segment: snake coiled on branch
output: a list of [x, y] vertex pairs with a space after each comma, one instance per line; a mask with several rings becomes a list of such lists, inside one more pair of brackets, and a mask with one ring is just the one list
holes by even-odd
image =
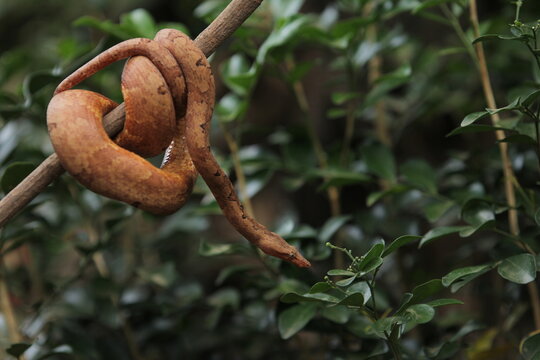
[[[206, 58], [188, 36], [176, 30], [166, 29], [159, 31], [154, 40], [140, 38], [128, 40], [112, 47], [88, 62], [60, 83], [48, 107], [47, 118], [49, 132], [53, 146], [64, 168], [82, 184], [95, 192], [156, 214], [170, 214], [179, 209], [187, 200], [196, 178], [200, 174], [212, 192], [228, 221], [248, 240], [264, 252], [305, 268], [311, 265], [297, 250], [278, 235], [270, 231], [247, 214], [237, 196], [233, 185], [212, 154], [209, 141], [210, 123], [214, 105], [215, 87], [211, 68]], [[122, 75], [122, 90], [125, 102], [126, 116], [124, 129], [111, 141], [102, 126], [102, 117], [118, 105], [111, 100], [91, 91], [70, 89], [109, 64], [130, 57]], [[163, 165], [158, 169], [143, 158], [160, 154], [167, 149]]]

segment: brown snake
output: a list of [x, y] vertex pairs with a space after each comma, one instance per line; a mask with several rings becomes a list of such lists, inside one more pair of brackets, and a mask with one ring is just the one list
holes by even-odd
[[[205, 56], [187, 36], [175, 29], [160, 30], [154, 39], [133, 39], [120, 43], [97, 56], [65, 79], [57, 88], [47, 110], [47, 121], [52, 144], [64, 168], [82, 184], [95, 192], [156, 214], [169, 214], [177, 210], [186, 202], [198, 173], [202, 176], [212, 192], [228, 221], [248, 240], [264, 252], [305, 268], [311, 264], [291, 245], [246, 214], [229, 179], [212, 154], [209, 141], [210, 122], [214, 105], [215, 87], [212, 72]], [[126, 107], [126, 119], [124, 128], [114, 141], [108, 137], [102, 126], [102, 117], [118, 105], [100, 94], [83, 90], [68, 90], [111, 63], [132, 56], [122, 74], [122, 86]], [[152, 156], [160, 153], [169, 145], [162, 168], [156, 168], [140, 156]]]

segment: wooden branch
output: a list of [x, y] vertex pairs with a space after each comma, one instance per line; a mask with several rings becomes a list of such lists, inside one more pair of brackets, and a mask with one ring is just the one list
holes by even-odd
[[[34, 198], [59, 176], [64, 172], [56, 154], [52, 154], [0, 201], [0, 228], [2, 227], [28, 204]], [[207, 57], [214, 52], [218, 46], [233, 34], [238, 27], [259, 7], [263, 0], [232, 0], [229, 4], [208, 27], [197, 36], [195, 42]], [[123, 127], [125, 116], [124, 105], [122, 104], [105, 116], [103, 122], [105, 129], [110, 136], [117, 134]]]
[[[499, 150], [501, 157], [504, 179], [504, 184], [505, 194], [508, 206], [508, 217], [510, 230], [511, 234], [519, 238], [520, 231], [517, 208], [517, 204], [514, 186], [515, 176], [508, 150], [508, 144], [502, 141], [506, 136], [503, 130], [497, 130], [495, 134], [498, 141]], [[481, 80], [484, 94], [489, 109], [496, 109], [497, 105], [492, 87], [486, 59], [482, 42], [479, 42], [474, 45], [476, 52]], [[534, 322], [536, 330], [540, 329], [540, 297], [536, 281], [532, 281], [527, 284], [532, 310]], [[474, 33], [475, 38], [480, 38], [480, 28], [476, 0], [470, 0], [470, 18]], [[491, 115], [492, 124], [497, 127], [501, 120], [498, 113]], [[532, 254], [536, 255], [534, 251], [524, 243], [517, 243], [518, 246]]]

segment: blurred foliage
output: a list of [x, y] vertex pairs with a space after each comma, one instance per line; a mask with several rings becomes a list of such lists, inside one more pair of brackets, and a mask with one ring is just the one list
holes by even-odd
[[[540, 340], [533, 321], [531, 285], [537, 283], [540, 213], [538, 184], [540, 100], [539, 2], [480, 1], [481, 37], [475, 40], [469, 21], [467, 0], [265, 0], [259, 10], [212, 57], [218, 92], [212, 138], [218, 158], [251, 202], [257, 218], [300, 249], [315, 266], [307, 271], [259, 254], [230, 228], [202, 180], [186, 206], [169, 217], [157, 217], [89, 192], [64, 174], [1, 230], [0, 303], [0, 345], [7, 357], [31, 359], [451, 359], [539, 359]], [[227, 1], [58, 1], [3, 0], [0, 5], [0, 177], [3, 196], [53, 151], [46, 133], [45, 111], [56, 84], [69, 73], [107, 47], [130, 37], [150, 37], [161, 28], [172, 27], [196, 35], [223, 9]], [[504, 129], [516, 178], [520, 234], [510, 231], [501, 162], [493, 130]], [[486, 109], [472, 42], [484, 43], [499, 109]], [[121, 102], [119, 64], [112, 65], [82, 85]], [[13, 329], [6, 298], [14, 309], [16, 321]], [[503, 117], [495, 126], [488, 121], [494, 113]]]

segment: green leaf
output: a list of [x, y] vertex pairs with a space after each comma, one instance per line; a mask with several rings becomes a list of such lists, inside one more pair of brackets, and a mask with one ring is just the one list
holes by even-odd
[[344, 324], [348, 321], [352, 314], [346, 306], [341, 306], [337, 305], [339, 306], [326, 307], [321, 310], [321, 316], [335, 323], [340, 324]]
[[301, 61], [303, 62], [298, 62], [294, 63], [294, 67], [287, 72], [286, 76], [289, 82], [289, 83], [293, 84], [297, 82], [302, 80], [310, 70], [314, 67], [315, 63], [315, 61]]
[[364, 305], [365, 303], [364, 297], [362, 293], [358, 292], [356, 292], [348, 295], [340, 301], [339, 301], [337, 305], [341, 305], [352, 306], [360, 307]]
[[422, 1], [419, 5], [415, 7], [412, 11], [413, 14], [416, 14], [428, 8], [432, 7], [437, 6], [444, 3], [454, 1], [452, 0], [424, 0], [426, 1]]
[[219, 286], [223, 284], [228, 278], [234, 274], [247, 271], [252, 269], [255, 267], [251, 264], [244, 264], [240, 265], [233, 265], [223, 268], [219, 273], [215, 281], [215, 284]]
[[207, 300], [208, 304], [215, 308], [222, 308], [229, 307], [233, 309], [238, 309], [240, 304], [240, 294], [236, 289], [232, 288], [222, 288], [213, 293]]
[[489, 114], [492, 115], [499, 113], [503, 111], [508, 111], [517, 110], [521, 108], [521, 97], [517, 97], [509, 104], [503, 107], [495, 109], [486, 109]]
[[198, 251], [199, 255], [206, 257], [210, 257], [217, 256], [234, 254], [247, 252], [247, 248], [243, 245], [239, 244], [232, 244], [226, 243], [228, 244], [216, 243], [209, 243], [203, 240], [201, 240]]
[[[407, 64], [389, 74], [386, 74], [380, 77], [375, 84], [375, 86], [370, 90], [365, 99], [362, 105], [363, 109], [373, 105], [378, 101], [385, 96], [391, 91], [406, 83], [410, 78], [412, 72], [410, 66]], [[365, 44], [374, 50], [378, 50], [376, 46], [372, 45], [371, 46], [367, 43]]]
[[401, 172], [409, 183], [415, 187], [426, 192], [430, 194], [437, 194], [436, 176], [435, 172], [431, 166], [427, 162], [420, 160], [411, 160], [401, 166]]
[[357, 33], [361, 28], [366, 26], [370, 24], [376, 20], [372, 17], [358, 16], [341, 20], [334, 25], [330, 32], [331, 37], [338, 40], [349, 39], [352, 35]]
[[493, 226], [495, 223], [495, 216], [494, 211], [492, 205], [485, 201], [480, 199], [471, 199], [463, 206], [461, 215], [463, 220], [469, 224], [475, 229], [479, 229]]
[[288, 339], [304, 328], [311, 319], [315, 316], [317, 308], [316, 304], [300, 304], [291, 307], [280, 313], [278, 320], [278, 328], [282, 339]]
[[304, 0], [270, 0], [268, 4], [269, 4], [272, 13], [275, 18], [284, 18], [292, 16], [298, 13], [304, 2]]
[[370, 177], [363, 173], [357, 171], [347, 170], [336, 168], [328, 168], [324, 169], [310, 169], [307, 174], [317, 176], [323, 178], [324, 182], [318, 190], [320, 191], [332, 186], [340, 187], [353, 184], [361, 183], [365, 183], [371, 181]]
[[377, 267], [383, 262], [381, 256], [385, 248], [385, 244], [384, 240], [380, 239], [375, 242], [370, 249], [362, 258], [362, 259], [358, 264], [358, 270], [364, 273], [367, 273], [373, 270]]
[[291, 231], [285, 232], [280, 231], [277, 233], [287, 240], [296, 239], [311, 238], [316, 238], [317, 236], [317, 231], [308, 225], [302, 224], [298, 226], [297, 226], [290, 230]]
[[511, 131], [508, 129], [503, 127], [499, 127], [490, 125], [478, 124], [472, 124], [467, 126], [461, 127], [459, 127], [455, 129], [446, 135], [446, 137], [448, 137], [460, 134], [469, 133], [485, 132], [501, 130], [507, 131]]
[[350, 100], [360, 97], [360, 93], [356, 92], [334, 92], [331, 97], [334, 104], [339, 106], [344, 104]]
[[530, 93], [529, 94], [522, 97], [521, 98], [521, 103], [522, 105], [527, 107], [533, 104], [534, 101], [538, 99], [539, 96], [540, 98], [540, 90], [535, 90]]
[[355, 275], [345, 279], [340, 280], [335, 283], [337, 286], [344, 287], [348, 286], [356, 279], [357, 275], [355, 273]]
[[216, 105], [215, 112], [216, 117], [220, 122], [225, 123], [231, 122], [236, 120], [241, 117], [246, 110], [248, 104], [246, 100], [232, 93], [229, 93], [221, 98]]
[[492, 269], [495, 266], [492, 264], [483, 264], [485, 265], [470, 266], [457, 269], [453, 270], [442, 278], [442, 284], [446, 287], [452, 285], [451, 290], [453, 292], [455, 292], [468, 283], [476, 278]]
[[404, 64], [395, 70], [389, 73], [381, 75], [376, 81], [376, 83], [382, 83], [387, 81], [391, 79], [403, 79], [410, 78], [412, 73], [412, 70], [410, 65], [408, 64]]
[[483, 274], [486, 270], [488, 271], [494, 267], [488, 264], [483, 265], [470, 266], [457, 269], [453, 270], [442, 278], [442, 283], [446, 288], [453, 283], [461, 278], [479, 273]]
[[404, 320], [404, 318], [403, 317], [395, 316], [390, 316], [392, 317], [388, 317], [377, 320], [376, 322], [372, 324], [373, 328], [378, 336], [382, 338], [385, 338], [385, 331], [386, 333], [391, 331], [393, 325], [398, 324], [402, 324]]
[[402, 193], [408, 190], [410, 190], [410, 188], [411, 187], [400, 184], [393, 184], [395, 185], [391, 185], [388, 189], [382, 191], [374, 192], [369, 194], [366, 200], [366, 205], [369, 207], [376, 203], [378, 201], [382, 198], [389, 195]]
[[94, 28], [111, 35], [121, 40], [126, 40], [135, 37], [139, 34], [133, 33], [132, 29], [128, 29], [124, 28], [117, 24], [115, 24], [108, 20], [102, 21], [90, 16], [83, 16], [74, 21], [73, 24], [75, 26], [86, 26]]
[[412, 305], [422, 302], [428, 298], [439, 292], [444, 288], [440, 279], [433, 279], [415, 287], [412, 292], [411, 296], [405, 296], [395, 314], [397, 316], [402, 315], [405, 310]]
[[325, 303], [337, 303], [341, 300], [331, 295], [326, 294], [322, 293], [312, 293], [314, 294], [308, 293], [303, 295], [296, 293], [287, 293], [280, 298], [281, 302], [288, 303], [320, 302]]
[[248, 95], [255, 82], [255, 73], [248, 71], [250, 70], [250, 66], [245, 56], [241, 54], [235, 54], [226, 60], [221, 67], [222, 78], [225, 84], [233, 91], [240, 96], [244, 96]]
[[172, 285], [176, 281], [177, 277], [177, 273], [174, 264], [171, 262], [166, 262], [159, 266], [154, 268], [148, 269], [140, 269], [137, 271], [140, 277], [145, 280], [153, 283], [159, 286], [166, 288]]
[[360, 281], [362, 282], [357, 282], [345, 289], [347, 294], [361, 293], [363, 297], [363, 304], [365, 305], [367, 302], [371, 297], [371, 290], [369, 287], [368, 283], [365, 281]]
[[224, 9], [228, 4], [228, 2], [220, 0], [212, 0], [210, 1], [204, 1], [199, 4], [194, 10], [194, 15], [201, 18], [205, 18], [209, 22], [215, 19]]
[[422, 284], [415, 287], [412, 292], [413, 296], [410, 301], [412, 303], [418, 303], [432, 296], [443, 289], [443, 285], [441, 279], [433, 279]]
[[432, 307], [446, 306], [449, 305], [460, 305], [464, 304], [464, 302], [460, 300], [448, 298], [441, 298], [443, 299], [439, 299], [428, 302], [427, 305], [431, 306]]
[[419, 248], [432, 241], [450, 234], [457, 233], [470, 227], [466, 226], [442, 226], [444, 227], [439, 227], [431, 230], [426, 233], [421, 239], [419, 244]]
[[538, 208], [535, 213], [534, 216], [534, 217], [536, 224], [540, 226], [540, 208]]
[[413, 235], [403, 235], [394, 240], [393, 242], [389, 244], [383, 252], [381, 256], [386, 257], [387, 256], [401, 247], [409, 244], [423, 237], [419, 236]]
[[17, 358], [21, 357], [27, 349], [31, 347], [31, 344], [25, 343], [14, 343], [9, 346], [6, 350], [7, 353]]
[[423, 324], [428, 322], [432, 320], [435, 314], [434, 308], [426, 304], [417, 304], [413, 305], [406, 309], [404, 316], [407, 320], [407, 322], [411, 322], [415, 324]]
[[14, 188], [26, 177], [34, 170], [36, 166], [29, 162], [14, 162], [9, 165], [6, 169], [0, 181], [0, 185], [2, 190], [6, 194]]
[[519, 254], [505, 259], [500, 263], [497, 269], [499, 274], [504, 278], [510, 281], [520, 284], [525, 284], [533, 281], [536, 277], [536, 261], [534, 256], [530, 254]]
[[531, 39], [531, 37], [525, 34], [518, 36], [507, 36], [495, 34], [486, 34], [475, 39], [472, 43], [475, 44], [479, 42], [481, 42], [491, 40], [512, 40], [525, 42], [529, 39]]
[[330, 276], [354, 276], [356, 273], [353, 272], [348, 270], [338, 269], [333, 269], [331, 270], [330, 270], [326, 273]]
[[455, 205], [454, 201], [447, 199], [435, 198], [430, 200], [425, 206], [424, 204], [423, 211], [427, 219], [431, 222], [435, 222], [441, 218], [447, 211]]
[[540, 360], [540, 330], [536, 330], [530, 334], [522, 340], [519, 347], [521, 355], [527, 360]]
[[376, 175], [393, 183], [396, 181], [396, 167], [393, 155], [388, 147], [380, 144], [366, 145], [361, 149], [362, 155], [368, 169]]
[[499, 141], [500, 142], [528, 145], [533, 146], [537, 146], [537, 142], [533, 137], [523, 134], [515, 134], [507, 137]]
[[125, 28], [129, 28], [132, 32], [136, 33], [138, 37], [151, 38], [155, 37], [156, 31], [156, 25], [152, 17], [149, 12], [144, 9], [139, 8], [121, 16], [121, 24]]
[[348, 221], [353, 217], [349, 215], [341, 215], [332, 217], [326, 221], [320, 230], [318, 236], [319, 240], [323, 243], [330, 241], [334, 234]]
[[488, 113], [490, 112], [484, 111], [480, 112], [475, 112], [467, 115], [462, 121], [460, 125], [462, 127], [468, 126], [472, 124], [478, 120], [490, 114]]
[[276, 26], [260, 47], [256, 59], [256, 63], [259, 67], [264, 63], [268, 55], [272, 50], [288, 43], [301, 33], [308, 23], [308, 17], [300, 14], [299, 16], [282, 19], [277, 22]]
[[310, 288], [309, 292], [310, 294], [317, 293], [323, 293], [333, 288], [332, 287], [328, 282], [317, 282]]

